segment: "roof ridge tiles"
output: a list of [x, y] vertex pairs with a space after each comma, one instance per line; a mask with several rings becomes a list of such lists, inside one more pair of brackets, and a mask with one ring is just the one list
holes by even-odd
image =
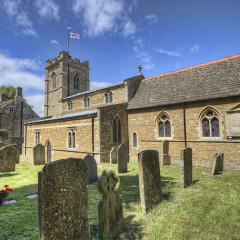
[[156, 76], [153, 75], [153, 76], [149, 78], [145, 78], [141, 81], [144, 81], [156, 78], [157, 77], [167, 76], [168, 75], [180, 72], [193, 69], [194, 68], [200, 67], [212, 64], [213, 63], [221, 62], [226, 60], [231, 59], [238, 57], [240, 57], [240, 51], [237, 55], [231, 56], [225, 56], [224, 58], [217, 60], [218, 59], [214, 59], [210, 62], [205, 63], [203, 62], [198, 65], [194, 66], [195, 65], [188, 66], [190, 67], [183, 69], [185, 68], [181, 68], [175, 71], [170, 71], [167, 73], [161, 73], [160, 75]]

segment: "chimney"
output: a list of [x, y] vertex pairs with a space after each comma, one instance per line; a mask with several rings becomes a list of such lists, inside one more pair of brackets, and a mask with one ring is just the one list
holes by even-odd
[[16, 94], [17, 98], [18, 96], [22, 96], [22, 88], [21, 87], [17, 87], [16, 90]]
[[5, 102], [7, 98], [6, 94], [0, 93], [0, 102]]

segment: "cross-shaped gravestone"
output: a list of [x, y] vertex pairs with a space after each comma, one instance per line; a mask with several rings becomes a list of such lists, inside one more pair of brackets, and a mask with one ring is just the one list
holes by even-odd
[[117, 191], [120, 185], [120, 180], [116, 173], [112, 170], [108, 171], [104, 170], [99, 180], [98, 185], [98, 189], [100, 193], [101, 193], [103, 197], [98, 206], [99, 222], [99, 226], [100, 230], [101, 238], [103, 238], [103, 233], [109, 236], [113, 237], [123, 232], [124, 228], [123, 208], [122, 203], [122, 199], [120, 195], [119, 195]]

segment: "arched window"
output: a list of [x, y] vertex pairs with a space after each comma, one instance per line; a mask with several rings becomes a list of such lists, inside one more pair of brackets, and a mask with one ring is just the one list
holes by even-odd
[[54, 72], [52, 75], [52, 89], [55, 89], [56, 87], [56, 75]]
[[79, 89], [79, 78], [78, 74], [75, 74], [74, 79], [74, 89]]
[[200, 120], [202, 132], [202, 137], [211, 137], [209, 138], [216, 137], [220, 137], [219, 115], [215, 109], [209, 107], [208, 108], [204, 110], [200, 116]]
[[157, 119], [158, 135], [158, 137], [171, 137], [171, 123], [169, 115], [164, 112], [162, 113], [161, 113]]
[[112, 103], [113, 101], [113, 96], [111, 91], [108, 91], [105, 95], [105, 102], [108, 103]]
[[116, 116], [113, 120], [113, 142], [116, 143], [120, 143], [121, 141], [121, 124], [120, 119]]
[[84, 100], [84, 106], [85, 108], [90, 107], [90, 97], [85, 97]]
[[135, 133], [133, 133], [133, 147], [137, 147], [137, 134]]
[[76, 140], [76, 137], [74, 128], [69, 128], [68, 131], [68, 148], [75, 148], [76, 144], [75, 145]]
[[72, 110], [73, 108], [73, 103], [74, 102], [70, 101], [68, 103], [68, 111]]

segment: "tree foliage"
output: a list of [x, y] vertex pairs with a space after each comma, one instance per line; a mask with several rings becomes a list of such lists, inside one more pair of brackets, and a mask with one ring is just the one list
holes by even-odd
[[6, 95], [6, 100], [10, 100], [14, 99], [14, 98], [16, 94], [16, 90], [13, 86], [9, 86], [3, 85], [1, 86], [0, 87], [0, 93], [2, 93]]

